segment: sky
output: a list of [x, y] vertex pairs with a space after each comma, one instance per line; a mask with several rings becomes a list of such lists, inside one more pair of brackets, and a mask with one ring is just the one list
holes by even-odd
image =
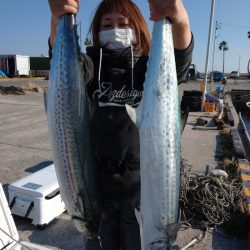
[[[47, 43], [50, 31], [50, 10], [47, 0], [0, 0], [0, 54], [14, 54], [34, 56], [48, 55], [48, 47]], [[215, 0], [214, 9], [213, 22], [208, 70], [212, 69], [222, 71], [223, 64], [222, 53], [218, 48], [219, 44], [223, 41], [227, 42], [229, 49], [225, 54], [225, 72], [229, 72], [240, 69], [241, 74], [247, 72], [247, 65], [250, 58], [250, 39], [247, 38], [247, 32], [250, 31], [250, 0]], [[206, 59], [207, 53], [209, 26], [212, 0], [183, 0], [185, 6], [189, 15], [192, 30], [194, 37], [195, 44], [192, 61], [200, 72], [205, 72]], [[100, 0], [82, 0], [77, 18], [78, 23], [81, 28], [81, 40], [85, 40], [91, 19]], [[149, 18], [148, 0], [134, 0], [141, 10], [151, 30], [153, 25]], [[215, 26], [216, 20], [220, 25], [215, 38]], [[214, 62], [212, 68], [212, 60], [214, 54]], [[213, 53], [213, 46], [215, 49]]]

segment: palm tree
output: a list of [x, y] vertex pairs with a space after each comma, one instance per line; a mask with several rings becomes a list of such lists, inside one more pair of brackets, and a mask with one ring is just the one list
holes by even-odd
[[86, 47], [87, 45], [87, 47], [92, 45], [92, 43], [90, 39], [91, 38], [86, 37], [85, 42], [84, 43]]
[[226, 41], [222, 41], [219, 45], [219, 50], [222, 50], [223, 52], [223, 72], [224, 74], [224, 70], [225, 58], [225, 51], [229, 50], [229, 48]]
[[[248, 72], [250, 78], [250, 60], [249, 58], [248, 67]], [[249, 30], [247, 34], [248, 38], [249, 40], [250, 38], [250, 32]]]

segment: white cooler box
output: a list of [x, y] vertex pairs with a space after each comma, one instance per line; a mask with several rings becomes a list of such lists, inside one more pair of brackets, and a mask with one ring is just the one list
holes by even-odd
[[65, 211], [65, 206], [63, 202], [59, 191], [59, 187], [55, 170], [54, 164], [49, 166], [17, 181], [13, 183], [8, 186], [9, 200], [9, 205], [12, 214], [28, 219], [32, 220], [32, 224], [36, 225], [38, 227], [42, 228], [54, 219]]
[[9, 250], [25, 250], [29, 249], [36, 250], [52, 250], [49, 248], [29, 242], [21, 241], [19, 239], [19, 235], [15, 224], [10, 211], [1, 183], [0, 184], [0, 249]]

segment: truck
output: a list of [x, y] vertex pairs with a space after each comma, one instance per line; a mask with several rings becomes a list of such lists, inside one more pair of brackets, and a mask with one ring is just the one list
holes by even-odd
[[33, 77], [48, 77], [49, 75], [50, 65], [50, 61], [49, 57], [43, 56], [39, 57], [30, 57], [30, 72]]
[[199, 72], [198, 72], [197, 68], [195, 64], [191, 64], [189, 69], [187, 73], [186, 80], [186, 81], [191, 80], [196, 80], [200, 78], [201, 77]]
[[10, 77], [23, 76], [29, 76], [30, 74], [30, 57], [25, 55], [0, 55], [0, 70], [2, 70], [6, 75]]

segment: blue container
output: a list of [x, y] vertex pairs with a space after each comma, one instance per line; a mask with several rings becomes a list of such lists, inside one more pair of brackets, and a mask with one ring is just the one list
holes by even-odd
[[224, 91], [223, 90], [221, 86], [216, 86], [215, 89], [215, 91], [220, 92]]

